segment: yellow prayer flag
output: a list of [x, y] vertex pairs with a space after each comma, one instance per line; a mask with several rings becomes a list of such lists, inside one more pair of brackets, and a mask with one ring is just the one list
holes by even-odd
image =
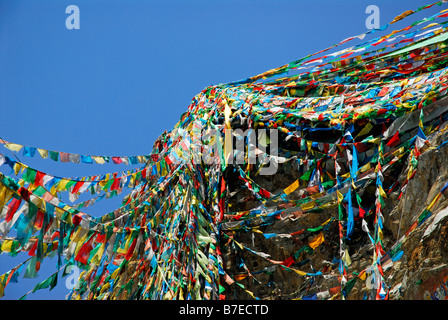
[[18, 144], [12, 143], [5, 143], [4, 146], [8, 149], [12, 151], [19, 152], [22, 148], [23, 146]]
[[364, 135], [370, 132], [370, 131], [373, 127], [373, 124], [370, 122], [368, 122], [364, 127], [358, 134], [356, 137], [359, 137]]
[[366, 277], [366, 273], [367, 272], [363, 271], [358, 275], [358, 278], [364, 281], [365, 281]]
[[365, 165], [361, 167], [360, 172], [362, 173], [367, 171], [371, 169], [371, 167], [370, 162]]
[[182, 287], [179, 287], [179, 289], [177, 299], [180, 300], [184, 300], [184, 296], [183, 292]]
[[387, 198], [387, 196], [384, 190], [381, 185], [378, 186], [379, 194], [382, 196], [380, 197]]
[[316, 236], [309, 242], [309, 246], [313, 249], [317, 248], [320, 244], [324, 242], [324, 237], [323, 232], [321, 232]]
[[383, 234], [381, 228], [378, 228], [378, 236], [380, 240], [383, 240]]
[[100, 180], [98, 183], [102, 189], [107, 183], [107, 180]]
[[298, 274], [302, 276], [306, 276], [307, 274], [308, 273], [292, 268], [289, 269], [291, 270]]
[[5, 274], [1, 276], [0, 279], [0, 298], [4, 296], [4, 289], [5, 285], [4, 287], [3, 283], [6, 276], [6, 274]]
[[61, 222], [60, 221], [64, 212], [63, 210], [56, 206], [55, 205], [55, 209], [54, 216], [56, 217], [57, 221], [56, 221], [58, 226]]
[[116, 252], [119, 254], [126, 254], [127, 251], [123, 248], [118, 248]]
[[432, 23], [422, 28], [422, 30], [424, 30], [434, 26], [439, 25], [438, 23]]
[[0, 192], [0, 213], [5, 203], [7, 203], [12, 196], [13, 192], [14, 191], [12, 191], [6, 187], [3, 187], [1, 191]]
[[324, 222], [321, 226], [324, 226], [331, 222], [333, 219], [334, 218], [330, 218]]
[[19, 171], [21, 170], [22, 166], [20, 163], [16, 162], [15, 161], [13, 168], [16, 175], [18, 175]]
[[284, 193], [287, 195], [288, 195], [293, 192], [299, 187], [300, 183], [299, 184], [299, 179], [296, 180], [296, 181], [291, 184], [291, 185], [284, 189]]
[[236, 274], [235, 276], [234, 274], [234, 278], [236, 281], [240, 281], [248, 277], [250, 275], [246, 274]]
[[77, 246], [75, 250], [74, 255], [75, 256], [77, 255], [81, 248], [84, 244], [87, 238], [88, 234], [87, 231], [84, 236], [77, 242]]
[[244, 248], [238, 241], [234, 240], [234, 242], [238, 245], [240, 249], [244, 249]]
[[349, 177], [350, 176], [350, 172], [348, 172], [340, 176], [343, 178], [344, 179], [345, 179]]
[[137, 156], [138, 162], [141, 163], [145, 163], [146, 161], [145, 157], [143, 156]]
[[254, 296], [253, 292], [249, 291], [250, 290], [244, 290], [254, 299], [258, 299]]
[[225, 103], [225, 111], [224, 109], [225, 122], [226, 128], [229, 129], [231, 128], [230, 119], [230, 115], [231, 117], [232, 112], [227, 103]]
[[103, 157], [99, 156], [91, 156], [96, 163], [99, 164], [104, 164], [106, 162]]
[[79, 241], [82, 237], [84, 232], [85, 234], [86, 232], [86, 230], [81, 228], [78, 228], [76, 232], [74, 234], [73, 233], [71, 238], [72, 242], [79, 242]]
[[301, 209], [304, 211], [310, 210], [314, 208], [315, 204], [315, 203], [314, 199], [313, 201], [308, 202], [301, 205]]
[[306, 141], [306, 143], [308, 151], [310, 151], [312, 147], [312, 141]]
[[346, 266], [350, 266], [352, 262], [349, 254], [347, 249], [346, 248], [343, 256], [345, 263]]
[[344, 198], [343, 194], [338, 190], [337, 191], [338, 202], [342, 202]]
[[230, 118], [232, 112], [227, 104], [225, 104], [225, 108], [224, 113], [225, 117], [224, 148], [224, 160], [226, 165], [230, 160], [231, 155], [232, 157], [233, 143], [233, 138], [232, 131], [227, 129], [231, 129]]
[[160, 166], [162, 167], [162, 175], [164, 176], [168, 175], [168, 172], [166, 166], [162, 166], [164, 165]]
[[39, 154], [40, 154], [41, 158], [45, 159], [48, 158], [48, 150], [43, 149], [39, 149], [39, 148], [37, 149]]
[[57, 187], [56, 188], [57, 191], [61, 191], [65, 190], [66, 186], [70, 181], [71, 180], [67, 179], [63, 178], [64, 179], [61, 179]]
[[414, 13], [414, 11], [412, 10], [408, 10], [399, 15], [395, 17], [393, 21], [389, 24], [393, 24], [397, 22]]
[[430, 204], [427, 208], [429, 210], [431, 210], [435, 203], [438, 201], [442, 194], [440, 193], [438, 193], [436, 197], [432, 200]]
[[5, 239], [1, 245], [1, 250], [4, 252], [11, 252], [12, 244], [13, 244], [13, 240], [7, 239], [6, 240]]
[[[266, 133], [266, 131], [261, 131], [259, 134], [258, 138], [258, 142], [261, 146], [265, 147], [270, 144], [270, 140]], [[286, 131], [285, 133], [287, 133]]]

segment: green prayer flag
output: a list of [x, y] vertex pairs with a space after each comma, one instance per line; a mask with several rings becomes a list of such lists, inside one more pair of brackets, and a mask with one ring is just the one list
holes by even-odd
[[41, 197], [47, 192], [45, 188], [41, 186], [39, 186], [33, 191], [33, 195], [34, 194], [38, 196]]
[[37, 257], [35, 256], [33, 256], [28, 264], [27, 268], [23, 277], [26, 278], [36, 278], [37, 276], [36, 265], [37, 261]]
[[29, 183], [34, 183], [37, 172], [37, 171], [33, 169], [28, 167], [25, 172], [25, 173], [22, 177], [22, 179]]
[[309, 180], [314, 169], [314, 167], [311, 168], [304, 174], [300, 177], [300, 179], [308, 181]]
[[114, 181], [114, 179], [109, 179], [102, 189], [104, 190], [108, 190], [110, 188]]
[[356, 277], [352, 278], [354, 279], [349, 280], [343, 289], [343, 292], [344, 296], [347, 296], [351, 291], [354, 286], [355, 285], [358, 278]]
[[73, 180], [71, 180], [66, 184], [65, 189], [65, 190], [69, 190], [70, 188], [71, 187], [77, 183], [77, 181]]
[[59, 152], [51, 151], [49, 151], [49, 156], [52, 160], [57, 161], [59, 160]]
[[57, 272], [45, 280], [37, 284], [34, 288], [32, 292], [34, 293], [35, 291], [51, 287], [50, 290], [52, 290], [55, 286], [57, 283], [57, 277], [58, 273]]

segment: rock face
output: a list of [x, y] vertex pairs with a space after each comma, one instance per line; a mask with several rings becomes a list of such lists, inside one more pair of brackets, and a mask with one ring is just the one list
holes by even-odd
[[[442, 296], [440, 290], [445, 291], [448, 262], [448, 243], [446, 236], [448, 225], [448, 205], [447, 194], [443, 193], [432, 209], [432, 215], [416, 229], [403, 246], [404, 253], [400, 263], [392, 269], [389, 276], [392, 288], [395, 288], [393, 298], [414, 299], [443, 299], [447, 293]], [[405, 193], [400, 201], [391, 201], [388, 227], [391, 233], [391, 241], [404, 234], [423, 210], [431, 203], [446, 183], [448, 179], [448, 149], [443, 146], [439, 149], [429, 149], [420, 156], [416, 175], [409, 183]], [[439, 132], [432, 137], [429, 137], [432, 145], [439, 145], [448, 138], [448, 132]]]
[[[245, 291], [233, 286], [226, 286], [229, 299], [252, 299], [253, 295], [262, 299], [341, 299], [341, 278], [338, 261], [340, 254], [339, 230], [337, 224], [338, 208], [334, 206], [306, 213], [295, 212], [283, 218], [278, 216], [270, 221], [257, 219], [253, 219], [240, 228], [224, 233], [223, 257], [226, 270], [230, 273], [244, 286]], [[448, 242], [446, 237], [448, 230], [448, 201], [446, 192], [440, 193], [448, 180], [448, 148], [442, 143], [448, 139], [448, 126], [443, 125], [428, 137], [428, 142], [419, 156], [415, 174], [408, 182], [404, 190], [397, 188], [388, 194], [382, 212], [384, 219], [382, 244], [385, 250], [389, 250], [405, 236], [400, 248], [403, 252], [399, 259], [383, 264], [384, 279], [389, 289], [388, 299], [441, 299], [448, 298]], [[355, 220], [355, 231], [347, 242], [347, 252], [351, 261], [347, 269], [348, 281], [353, 280], [347, 299], [364, 299], [369, 296], [369, 282], [372, 277], [361, 273], [372, 265], [374, 247], [360, 226], [360, 222]], [[292, 183], [300, 176], [296, 162], [287, 162], [280, 165], [277, 173], [273, 176], [265, 177], [260, 176], [253, 178], [260, 186], [274, 193], [285, 188]], [[229, 207], [237, 211], [253, 209], [258, 203], [248, 190], [228, 190], [235, 195], [229, 199]], [[316, 232], [296, 232], [300, 230], [308, 230], [320, 226], [330, 220], [324, 227], [324, 242], [313, 250], [302, 249], [316, 237]], [[408, 176], [410, 156], [401, 163], [397, 180], [401, 186]], [[279, 262], [283, 262], [294, 256], [291, 268], [302, 271], [305, 275], [289, 270], [282, 265], [273, 263], [269, 259]], [[436, 202], [431, 208], [429, 217], [422, 219], [422, 214], [436, 197]], [[304, 190], [303, 186], [295, 191], [296, 197]], [[266, 238], [270, 233], [278, 236]], [[372, 230], [371, 219], [367, 226]], [[262, 232], [253, 232], [254, 227]], [[238, 243], [246, 249], [242, 250]]]

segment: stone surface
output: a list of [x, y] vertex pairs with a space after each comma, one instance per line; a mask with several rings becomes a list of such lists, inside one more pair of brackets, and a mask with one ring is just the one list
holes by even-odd
[[[298, 299], [317, 294], [317, 299], [340, 298], [340, 295], [331, 295], [331, 289], [340, 286], [341, 279], [336, 260], [340, 257], [338, 229], [336, 220], [326, 232], [324, 243], [312, 253], [302, 252], [293, 267], [309, 273], [320, 271], [326, 276], [304, 276], [288, 271], [260, 256], [239, 248], [232, 241], [228, 241], [223, 247], [224, 264], [229, 274], [242, 275], [239, 282], [256, 296], [262, 299]], [[448, 277], [448, 216], [442, 213], [448, 208], [448, 195], [445, 191], [432, 209], [432, 214], [425, 222], [412, 232], [402, 246], [403, 256], [384, 271], [384, 277], [389, 290], [389, 299], [440, 299], [448, 297], [447, 281]], [[416, 174], [409, 182], [401, 198], [399, 189], [388, 195], [383, 213], [385, 220], [383, 232], [383, 243], [386, 250], [390, 249], [406, 232], [448, 181], [448, 147], [435, 148], [448, 139], [448, 133], [444, 126], [427, 138], [432, 148], [427, 149], [420, 155]], [[272, 260], [283, 261], [292, 255], [310, 240], [307, 233], [290, 237], [276, 237], [267, 239], [260, 233], [239, 231], [229, 233], [240, 243], [257, 252], [267, 253]], [[332, 217], [337, 218], [337, 206], [313, 213], [299, 214], [292, 219], [278, 219], [272, 224], [260, 227], [261, 232], [288, 234], [304, 228], [314, 228]], [[373, 246], [358, 222], [355, 231], [348, 244], [348, 252], [352, 262], [347, 272], [350, 276], [354, 272], [358, 273], [373, 264]], [[259, 185], [274, 193], [288, 186], [300, 176], [294, 164], [282, 164], [275, 176], [254, 178]], [[250, 200], [251, 194], [246, 190], [230, 190], [236, 193], [229, 203], [237, 210], [248, 210], [256, 205], [255, 199]], [[363, 299], [366, 289], [366, 282], [358, 279], [347, 299]], [[242, 299], [253, 299], [245, 292], [226, 285], [226, 292], [232, 292], [227, 298]], [[410, 159], [404, 160], [398, 180], [401, 185], [406, 179]], [[296, 197], [300, 190], [295, 192]], [[244, 261], [245, 267], [240, 264]]]

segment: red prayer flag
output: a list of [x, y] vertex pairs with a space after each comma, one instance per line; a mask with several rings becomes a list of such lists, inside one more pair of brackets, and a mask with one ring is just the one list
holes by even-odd
[[385, 86], [384, 86], [378, 94], [379, 97], [380, 95], [380, 97], [384, 96], [388, 93], [389, 89], [389, 87]]
[[295, 263], [294, 256], [293, 258], [292, 256], [288, 258], [281, 263], [281, 265], [283, 265], [287, 267], [289, 267], [293, 264]]
[[112, 184], [110, 188], [110, 190], [118, 190], [120, 185], [120, 180], [121, 180], [120, 178], [116, 178]]
[[112, 160], [114, 164], [121, 164], [122, 162], [121, 158], [119, 157], [112, 157]]
[[78, 181], [74, 186], [72, 192], [74, 194], [76, 194], [84, 183], [83, 181]]
[[6, 215], [5, 220], [7, 222], [11, 221], [15, 213], [19, 207], [21, 202], [21, 199], [19, 199], [13, 198], [9, 204], [8, 207], [8, 211]]
[[137, 238], [137, 237], [133, 239], [133, 241], [126, 254], [125, 259], [128, 260], [130, 259], [134, 251], [135, 245], [136, 247]]
[[386, 146], [393, 147], [399, 144], [400, 143], [399, 132], [397, 131], [394, 135], [389, 141]]
[[45, 173], [38, 171], [36, 173], [34, 184], [36, 186], [43, 186], [43, 179], [45, 175]]
[[259, 192], [262, 197], [266, 198], [270, 198], [271, 196], [270, 192], [269, 192], [266, 190], [262, 188], [260, 188], [260, 192]]
[[360, 206], [359, 207], [359, 217], [362, 218], [363, 218], [365, 214], [365, 210]]
[[167, 163], [169, 165], [173, 164], [173, 163], [168, 155], [165, 157], [166, 164]]
[[75, 258], [75, 260], [80, 262], [84, 264], [87, 264], [90, 252], [93, 249], [92, 244], [93, 235], [81, 248]]
[[28, 253], [29, 256], [34, 256], [35, 254], [35, 252], [37, 248], [38, 241], [37, 238], [34, 242], [33, 246], [31, 248]]
[[38, 229], [38, 230], [42, 228], [44, 219], [44, 213], [40, 210], [38, 210], [34, 224], [34, 227]]

